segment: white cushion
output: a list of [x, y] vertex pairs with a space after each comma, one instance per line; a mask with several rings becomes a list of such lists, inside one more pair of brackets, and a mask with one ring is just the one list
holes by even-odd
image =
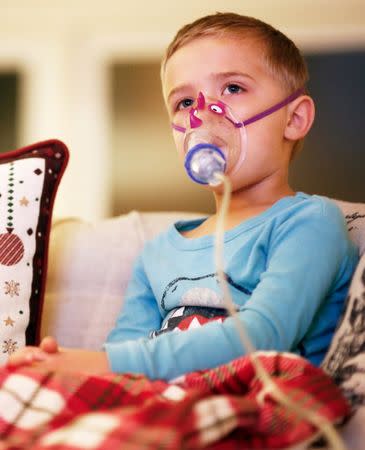
[[139, 213], [134, 211], [128, 214], [91, 224], [72, 219], [58, 221], [53, 225], [50, 240], [49, 266], [42, 322], [41, 336], [54, 335], [62, 346], [94, 349], [100, 349], [108, 332], [112, 329], [122, 306], [124, 292], [130, 277], [134, 261], [146, 240], [153, 237], [172, 223], [184, 217], [197, 216], [190, 213]]

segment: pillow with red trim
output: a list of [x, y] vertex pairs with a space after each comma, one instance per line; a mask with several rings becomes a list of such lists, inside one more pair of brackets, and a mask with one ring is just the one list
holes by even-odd
[[6, 362], [9, 355], [25, 345], [35, 345], [39, 342], [40, 325], [46, 276], [49, 235], [54, 201], [57, 189], [67, 164], [69, 155], [67, 147], [61, 142], [56, 140], [49, 140], [10, 152], [0, 154], [0, 365]]

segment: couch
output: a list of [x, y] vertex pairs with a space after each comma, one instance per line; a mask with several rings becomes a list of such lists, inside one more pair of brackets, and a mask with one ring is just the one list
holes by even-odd
[[[48, 274], [42, 319], [41, 336], [54, 335], [62, 346], [100, 350], [105, 339], [123, 305], [123, 297], [132, 269], [133, 262], [145, 241], [153, 237], [172, 223], [180, 219], [196, 217], [197, 213], [167, 212], [133, 212], [94, 223], [88, 223], [75, 218], [69, 218], [54, 221], [50, 238]], [[362, 449], [365, 436], [362, 425], [365, 417], [365, 327], [361, 328], [362, 349], [357, 367], [361, 381], [357, 379], [355, 388], [357, 401], [354, 405], [353, 416], [343, 428], [342, 432], [349, 449]], [[355, 242], [361, 255], [365, 253], [365, 205], [346, 202], [336, 200], [346, 218], [351, 239]], [[331, 370], [328, 356], [324, 368], [344, 385], [345, 394], [349, 392], [347, 388], [349, 380], [339, 377], [348, 361], [345, 357]], [[331, 348], [332, 353], [337, 352], [343, 335], [349, 336], [347, 322], [343, 319], [339, 330], [342, 334], [335, 339]], [[361, 293], [357, 288], [352, 291], [365, 303], [365, 269], [359, 269], [357, 277], [364, 282]], [[354, 336], [353, 329], [350, 334], [352, 340], [358, 342], [358, 335]], [[351, 307], [351, 297], [348, 301], [348, 307]], [[354, 388], [350, 392], [353, 397]]]
[[[194, 213], [169, 212], [165, 213], [143, 213], [135, 212], [89, 224], [76, 218], [55, 220], [51, 226], [52, 210], [56, 192], [68, 161], [68, 150], [61, 141], [50, 140], [0, 155], [0, 235], [1, 339], [0, 366], [14, 352], [26, 343], [32, 344], [38, 340], [41, 321], [41, 335], [54, 335], [62, 346], [99, 350], [123, 305], [124, 292], [131, 274], [133, 261], [146, 241], [178, 219], [196, 217]], [[5, 365], [0, 372], [0, 448], [48, 448], [56, 444], [61, 448], [92, 448], [102, 450], [115, 449], [115, 440], [140, 449], [142, 440], [150, 448], [161, 448], [161, 441], [167, 436], [194, 449], [221, 440], [214, 448], [236, 448], [242, 441], [241, 428], [247, 441], [260, 448], [260, 439], [278, 444], [303, 442], [317, 431], [306, 421], [297, 421], [293, 413], [289, 421], [287, 410], [262, 395], [250, 358], [243, 357], [222, 366], [203, 373], [193, 373], [172, 384], [161, 381], [154, 382], [136, 374], [103, 374], [97, 377], [83, 372], [48, 371], [36, 366], [14, 367]], [[365, 396], [365, 254], [360, 261], [352, 281], [345, 309], [322, 367], [333, 379], [301, 358], [274, 352], [264, 352], [259, 355], [272, 375], [309, 403], [316, 399], [322, 415], [334, 423], [349, 415], [349, 404], [353, 414], [341, 430], [350, 449], [362, 449], [364, 440]], [[365, 248], [365, 205], [338, 201], [346, 218], [351, 237], [363, 255]], [[271, 419], [285, 416], [286, 420], [277, 421], [274, 428]], [[229, 431], [236, 429], [235, 438]], [[159, 432], [161, 426], [168, 434]], [[231, 383], [238, 378], [242, 383]], [[236, 428], [238, 417], [241, 425]], [[175, 444], [170, 448], [182, 448]]]

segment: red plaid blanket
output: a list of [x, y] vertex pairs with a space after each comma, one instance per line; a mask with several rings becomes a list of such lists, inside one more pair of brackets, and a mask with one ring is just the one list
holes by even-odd
[[[42, 450], [51, 449], [74, 450], [79, 449], [106, 450], [125, 449], [130, 450], [191, 449], [208, 448], [212, 450], [283, 448], [305, 441], [316, 436], [317, 432], [311, 425], [297, 418], [267, 395], [263, 395], [262, 385], [257, 379], [249, 357], [243, 357], [215, 369], [190, 374], [172, 383], [161, 381], [151, 381], [143, 376], [133, 374], [93, 376], [85, 374], [58, 373], [41, 371], [31, 367], [15, 369], [4, 368], [0, 370], [0, 450], [23, 449]], [[314, 367], [301, 358], [289, 354], [261, 353], [259, 358], [281, 388], [305, 408], [316, 407], [316, 411], [333, 423], [340, 421], [349, 413], [349, 408], [342, 394], [332, 381], [321, 369]]]

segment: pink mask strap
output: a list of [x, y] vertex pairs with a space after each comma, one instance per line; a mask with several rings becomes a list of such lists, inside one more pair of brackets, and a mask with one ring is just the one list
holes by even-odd
[[177, 131], [184, 133], [186, 132], [186, 128], [175, 124], [173, 123], [171, 123], [172, 128]]
[[253, 116], [250, 118], [242, 122], [236, 123], [235, 124], [236, 127], [246, 126], [263, 118], [275, 112], [283, 107], [287, 105], [297, 98], [305, 92], [305, 88], [300, 88], [282, 101], [258, 114]]

